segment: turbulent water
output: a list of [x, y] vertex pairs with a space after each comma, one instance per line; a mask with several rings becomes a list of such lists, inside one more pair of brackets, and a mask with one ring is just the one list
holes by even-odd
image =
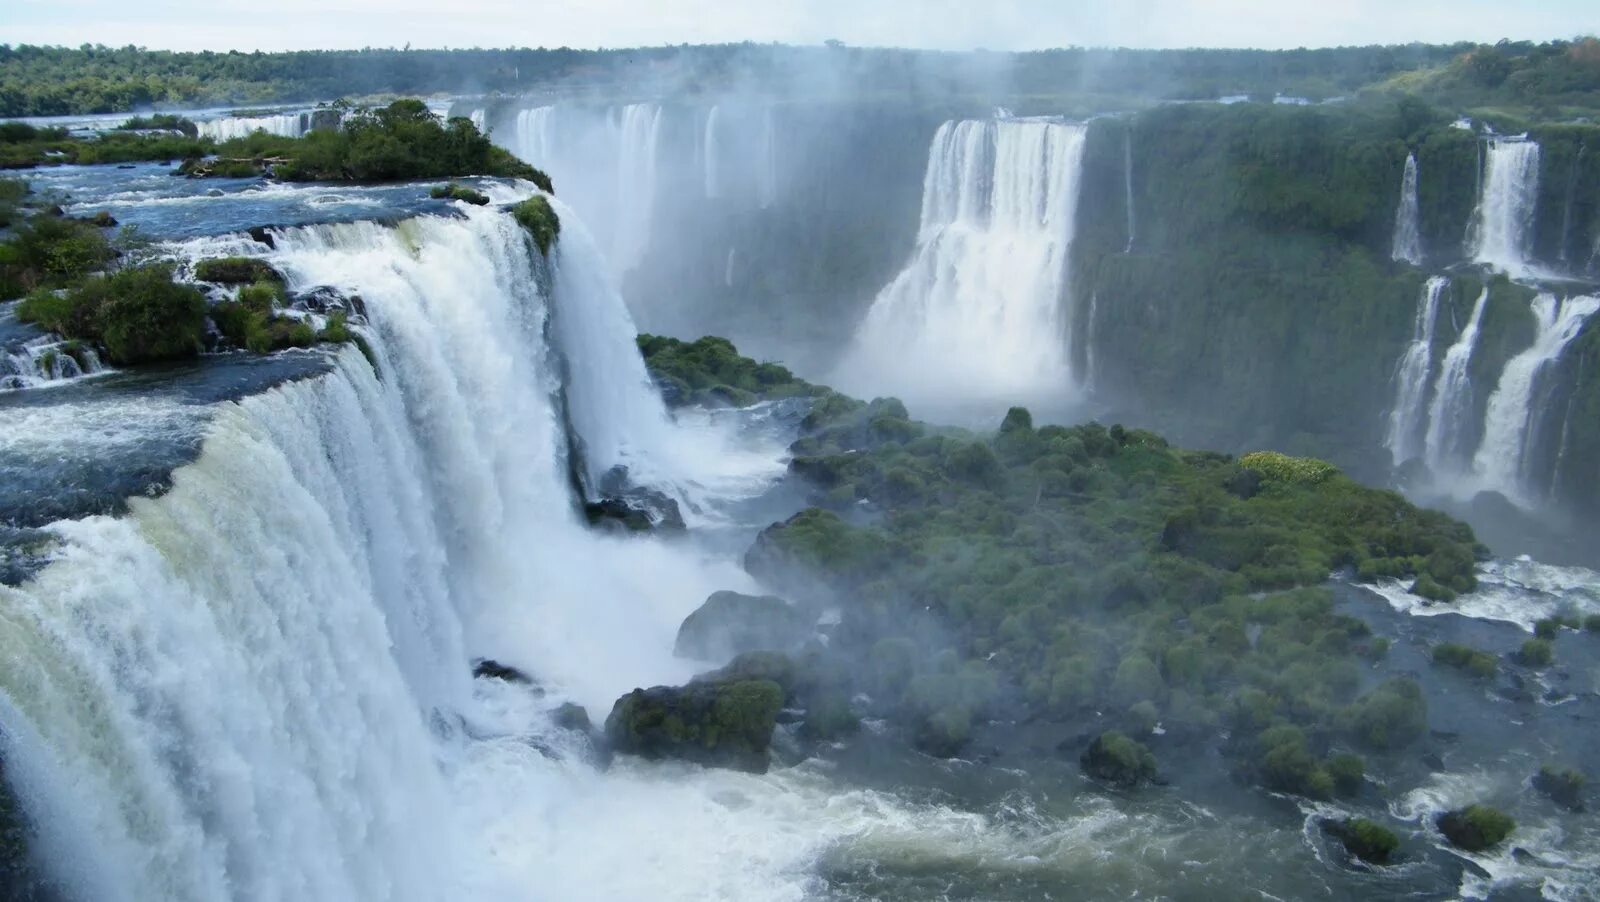
[[1418, 265], [1422, 264], [1423, 256], [1421, 244], [1418, 192], [1418, 175], [1416, 158], [1414, 153], [1407, 156], [1404, 168], [1400, 194], [1396, 209], [1391, 255], [1392, 259]]
[[1034, 401], [1073, 393], [1075, 379], [1068, 362], [1070, 311], [1064, 309], [1085, 134], [1084, 126], [1028, 120], [946, 122], [933, 139], [925, 178], [920, 228], [912, 259], [872, 303], [836, 376], [840, 385], [863, 394], [893, 394], [923, 408]]
[[1482, 440], [1473, 461], [1476, 476], [1484, 486], [1498, 490], [1513, 498], [1528, 501], [1525, 483], [1529, 474], [1524, 469], [1528, 447], [1542, 413], [1533, 403], [1534, 393], [1543, 372], [1558, 359], [1568, 344], [1575, 339], [1588, 318], [1600, 309], [1600, 298], [1579, 296], [1562, 300], [1544, 293], [1531, 302], [1537, 330], [1533, 344], [1508, 362], [1489, 401]]
[[1518, 275], [1529, 272], [1533, 227], [1538, 191], [1540, 145], [1533, 141], [1513, 138], [1494, 138], [1489, 140], [1484, 179], [1477, 210], [1474, 214], [1470, 244], [1472, 258], [1478, 262]]
[[1425, 283], [1418, 307], [1411, 341], [1396, 370], [1395, 378], [1396, 394], [1389, 416], [1385, 444], [1396, 466], [1418, 456], [1428, 420], [1427, 396], [1432, 370], [1434, 337], [1440, 300], [1449, 286], [1448, 278], [1434, 276]]

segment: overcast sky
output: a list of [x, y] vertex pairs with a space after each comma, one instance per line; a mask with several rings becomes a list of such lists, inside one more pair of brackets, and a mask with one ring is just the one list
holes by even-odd
[[533, 46], [614, 47], [751, 40], [817, 43], [834, 37], [850, 44], [957, 49], [1028, 49], [1059, 46], [1210, 47], [1282, 47], [1473, 40], [1564, 38], [1600, 32], [1600, 0], [959, 0], [455, 0], [247, 0], [0, 0], [0, 42], [77, 45], [85, 42], [176, 49], [280, 49], [412, 46], [420, 47]]

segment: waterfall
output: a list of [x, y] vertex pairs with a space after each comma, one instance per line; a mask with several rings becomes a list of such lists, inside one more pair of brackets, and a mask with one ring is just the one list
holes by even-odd
[[[468, 680], [471, 657], [489, 656], [537, 674], [547, 691], [603, 711], [629, 687], [687, 680], [693, 666], [671, 656], [676, 626], [713, 588], [754, 588], [734, 566], [704, 564], [689, 545], [609, 539], [582, 527], [572, 506], [558, 398], [563, 392], [588, 445], [626, 450], [644, 435], [693, 463], [724, 462], [712, 433], [672, 441], [658, 420], [604, 434], [603, 416], [660, 417], [623, 311], [576, 216], [562, 206], [563, 234], [549, 269], [509, 215], [488, 207], [385, 226], [366, 222], [280, 230], [269, 258], [298, 290], [324, 284], [363, 296], [377, 373], [354, 347], [332, 356], [331, 371], [214, 408], [198, 459], [174, 472], [166, 495], [130, 499], [128, 515], [53, 523], [61, 547], [29, 582], [0, 588], [0, 702], [7, 770], [23, 799], [48, 799], [37, 849], [56, 878], [87, 899], [433, 899], [526, 894], [528, 886], [500, 883], [505, 842], [485, 806], [504, 804], [473, 788], [550, 773], [533, 753], [514, 775], [463, 745], [487, 715]], [[737, 474], [758, 484], [784, 471], [775, 452]], [[548, 805], [557, 797], [546, 789], [521, 804]], [[573, 366], [564, 386], [558, 356]]]
[[15, 347], [0, 349], [0, 391], [32, 388], [65, 382], [105, 372], [106, 368], [93, 348], [80, 342], [62, 341], [50, 336], [40, 336], [28, 340]]
[[480, 108], [472, 110], [468, 117], [472, 124], [481, 132], [487, 133], [487, 115], [486, 110]]
[[1414, 153], [1407, 155], [1404, 169], [1400, 196], [1396, 211], [1391, 255], [1394, 260], [1420, 265], [1423, 259], [1420, 230], [1418, 196], [1418, 175], [1416, 158]]
[[1017, 401], [1044, 395], [1058, 396], [1074, 382], [1068, 361], [1070, 311], [1061, 309], [1069, 282], [1067, 268], [1080, 183], [1085, 127], [1035, 120], [946, 122], [932, 141], [925, 178], [920, 229], [912, 259], [874, 301], [838, 371], [839, 382], [857, 391], [894, 394], [931, 403]]
[[555, 146], [552, 133], [552, 119], [555, 113], [555, 106], [543, 106], [519, 111], [516, 120], [516, 154], [536, 166], [545, 167], [551, 166], [555, 156]]
[[657, 186], [658, 146], [661, 121], [661, 108], [654, 104], [639, 103], [626, 106], [621, 113], [617, 178], [618, 221], [610, 260], [621, 274], [635, 267], [647, 249], [652, 224]]
[[769, 106], [763, 110], [757, 166], [757, 197], [759, 206], [763, 209], [770, 208], [776, 200], [778, 184], [777, 170], [777, 142], [774, 110]]
[[1460, 434], [1464, 423], [1471, 411], [1472, 401], [1469, 367], [1476, 344], [1482, 317], [1489, 297], [1489, 289], [1486, 283], [1475, 303], [1467, 324], [1456, 341], [1447, 351], [1434, 384], [1424, 444], [1425, 460], [1436, 474], [1448, 473], [1458, 468]]
[[1124, 151], [1125, 203], [1127, 226], [1127, 240], [1124, 253], [1132, 253], [1136, 236], [1136, 222], [1134, 196], [1133, 165], [1131, 147], [1131, 128], [1124, 131]]
[[1534, 344], [1507, 362], [1488, 406], [1483, 437], [1473, 460], [1474, 471], [1485, 487], [1500, 491], [1515, 500], [1524, 497], [1524, 462], [1530, 441], [1544, 411], [1532, 403], [1539, 378], [1545, 368], [1556, 361], [1569, 343], [1576, 338], [1588, 318], [1600, 309], [1600, 298], [1585, 296], [1574, 297], [1561, 301], [1549, 294], [1541, 294], [1531, 302], [1537, 326]]
[[1433, 345], [1439, 301], [1449, 284], [1448, 278], [1436, 276], [1429, 279], [1424, 285], [1415, 320], [1412, 340], [1397, 367], [1395, 376], [1396, 392], [1384, 444], [1391, 454], [1393, 464], [1397, 466], [1417, 456], [1427, 414], [1427, 391], [1432, 368]]
[[208, 138], [220, 142], [248, 136], [257, 131], [284, 137], [301, 137], [311, 128], [312, 113], [307, 112], [254, 117], [228, 117], [195, 122], [199, 137]]
[[714, 104], [707, 114], [703, 137], [704, 187], [704, 196], [709, 199], [714, 199], [720, 196], [721, 177], [720, 172], [720, 139], [719, 130], [720, 106]]
[[1489, 142], [1486, 170], [1477, 210], [1474, 214], [1470, 256], [1476, 261], [1517, 275], [1528, 271], [1537, 196], [1539, 169], [1539, 145], [1533, 141], [1511, 138], [1492, 138]]

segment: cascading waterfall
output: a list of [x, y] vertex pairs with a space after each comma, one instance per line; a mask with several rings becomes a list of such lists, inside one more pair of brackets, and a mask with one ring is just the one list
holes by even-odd
[[1517, 138], [1493, 138], [1489, 140], [1485, 177], [1473, 223], [1471, 255], [1475, 261], [1515, 274], [1527, 273], [1537, 198], [1539, 170], [1539, 145], [1533, 141]]
[[656, 104], [640, 103], [624, 107], [620, 117], [617, 193], [619, 215], [610, 259], [619, 272], [626, 272], [637, 265], [647, 247], [652, 223], [657, 186], [658, 148], [662, 111]]
[[552, 132], [552, 119], [555, 114], [555, 106], [542, 106], [519, 111], [516, 120], [516, 153], [524, 159], [531, 161], [537, 166], [551, 166], [556, 157], [556, 150]]
[[1447, 350], [1433, 389], [1424, 444], [1425, 460], [1435, 474], [1447, 474], [1459, 470], [1461, 463], [1460, 434], [1471, 407], [1471, 390], [1469, 367], [1476, 345], [1483, 313], [1489, 297], [1489, 287], [1485, 285], [1475, 303], [1468, 321], [1454, 344]]
[[282, 137], [302, 137], [311, 127], [312, 113], [302, 112], [258, 117], [229, 117], [195, 122], [199, 136], [220, 142], [248, 136], [258, 131]]
[[719, 123], [720, 119], [720, 106], [714, 104], [707, 114], [703, 136], [704, 192], [704, 196], [709, 199], [719, 198], [721, 184], [720, 161], [721, 156]]
[[1418, 195], [1418, 173], [1415, 153], [1408, 155], [1405, 163], [1399, 200], [1396, 211], [1391, 255], [1394, 260], [1420, 265], [1423, 259], [1421, 243]]
[[1439, 302], [1449, 284], [1448, 278], [1434, 276], [1425, 283], [1416, 316], [1412, 340], [1397, 367], [1395, 376], [1396, 392], [1385, 439], [1385, 446], [1390, 452], [1393, 463], [1397, 466], [1417, 456], [1424, 433], [1427, 416], [1427, 391], [1432, 373], [1433, 346]]
[[1127, 240], [1124, 253], [1132, 253], [1136, 237], [1136, 222], [1134, 196], [1133, 165], [1131, 145], [1131, 129], [1124, 131], [1124, 164], [1125, 186], [1125, 203], [1127, 226]]
[[1483, 437], [1473, 460], [1474, 471], [1484, 487], [1495, 489], [1514, 499], [1523, 499], [1526, 475], [1524, 464], [1529, 444], [1543, 413], [1532, 401], [1540, 376], [1547, 367], [1557, 361], [1569, 343], [1576, 338], [1585, 323], [1600, 307], [1600, 298], [1583, 296], [1559, 300], [1552, 295], [1541, 294], [1531, 303], [1537, 327], [1533, 345], [1508, 361], [1488, 405]]
[[105, 372], [106, 368], [93, 348], [80, 342], [61, 341], [51, 337], [44, 336], [31, 339], [9, 350], [0, 347], [0, 391], [31, 388], [68, 381]]
[[921, 227], [911, 262], [876, 298], [837, 374], [841, 384], [866, 392], [889, 393], [929, 403], [1015, 401], [1060, 394], [1074, 384], [1068, 361], [1070, 314], [1062, 310], [1080, 181], [1085, 127], [1037, 120], [947, 122], [932, 141], [924, 185]]
[[[341, 350], [330, 371], [217, 408], [197, 461], [176, 471], [165, 496], [132, 499], [128, 516], [65, 521], [50, 527], [63, 543], [53, 561], [25, 584], [0, 589], [0, 710], [6, 718], [6, 769], [24, 799], [48, 798], [48, 820], [75, 828], [44, 830], [42, 856], [75, 894], [94, 899], [432, 899], [528, 892], [499, 882], [493, 830], [463, 811], [440, 760], [460, 760], [463, 718], [474, 718], [468, 659], [488, 655], [538, 673], [547, 689], [600, 710], [628, 687], [687, 679], [692, 666], [670, 654], [676, 625], [715, 587], [754, 588], [731, 564], [710, 570], [687, 548], [603, 538], [578, 523], [568, 488], [556, 357], [545, 349], [547, 332], [575, 369], [566, 392], [573, 419], [593, 426], [607, 410], [634, 416], [648, 387], [627, 320], [592, 250], [558, 254], [549, 274], [511, 216], [485, 208], [386, 227], [367, 222], [280, 231], [271, 258], [297, 289], [327, 284], [363, 295], [379, 379], [355, 348]], [[566, 316], [550, 314], [543, 285], [577, 293]], [[783, 469], [775, 453], [747, 477], [774, 479]], [[579, 221], [563, 207], [563, 242], [584, 237]]]

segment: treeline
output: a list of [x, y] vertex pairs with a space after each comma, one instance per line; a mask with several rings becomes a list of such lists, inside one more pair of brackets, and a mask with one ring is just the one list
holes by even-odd
[[[600, 50], [557, 48], [255, 52], [176, 52], [84, 45], [78, 48], [0, 45], [0, 116], [63, 115], [131, 110], [154, 106], [252, 105], [371, 94], [516, 93], [555, 86], [581, 89], [630, 84], [692, 92], [762, 84], [782, 92], [818, 82], [853, 95], [980, 95], [1022, 102], [1071, 94], [1160, 99], [1208, 98], [1226, 94], [1271, 95], [1278, 93], [1321, 99], [1383, 86], [1477, 103], [1526, 103], [1546, 97], [1594, 105], [1593, 91], [1600, 89], [1600, 42], [1585, 40], [1524, 43], [1381, 46], [1286, 50], [1104, 50], [1076, 48], [1012, 54], [741, 44]], [[827, 71], [827, 79], [806, 78]]]

